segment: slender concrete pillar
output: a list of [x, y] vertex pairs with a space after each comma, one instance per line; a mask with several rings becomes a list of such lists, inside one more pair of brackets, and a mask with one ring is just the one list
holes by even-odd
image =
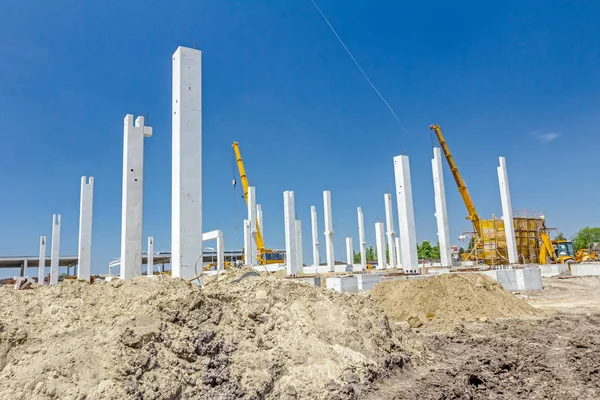
[[412, 272], [416, 272], [418, 268], [417, 248], [415, 223], [410, 173], [409, 160], [408, 156], [402, 155], [394, 157], [394, 166], [395, 178], [400, 235], [402, 264], [405, 271]]
[[257, 204], [256, 207], [256, 216], [257, 220], [258, 228], [260, 231], [263, 238], [263, 242], [264, 242], [264, 238], [263, 221], [262, 206], [259, 204]]
[[335, 267], [334, 246], [333, 238], [334, 234], [332, 223], [331, 195], [330, 191], [327, 190], [323, 192], [324, 205], [325, 235], [326, 244], [327, 264], [329, 272], [333, 272]]
[[295, 220], [296, 241], [297, 261], [297, 267], [299, 272], [302, 271], [303, 265], [304, 264], [303, 260], [303, 256], [302, 233], [302, 224], [300, 220]]
[[251, 186], [248, 189], [248, 219], [250, 223], [250, 231], [251, 235], [250, 248], [248, 252], [250, 257], [248, 264], [251, 265], [257, 265], [257, 232], [258, 232], [257, 228], [258, 224], [257, 219], [257, 215], [256, 194], [255, 187]]
[[384, 230], [384, 226], [383, 222], [378, 222], [375, 224], [376, 238], [377, 262], [377, 269], [387, 269], [387, 262], [386, 255]]
[[[202, 84], [201, 51], [179, 46], [172, 58], [172, 159], [171, 250], [172, 276], [190, 279], [197, 276], [197, 270], [202, 270], [203, 259], [202, 228]], [[199, 279], [193, 282], [201, 283]]]
[[286, 256], [286, 266], [288, 275], [297, 275], [300, 271], [301, 266], [298, 266], [297, 241], [295, 223], [295, 210], [294, 191], [284, 191], [284, 219]]
[[347, 264], [351, 266], [353, 265], [354, 256], [353, 253], [352, 237], [347, 237], [346, 240], [346, 252]]
[[389, 192], [384, 195], [385, 209], [386, 219], [387, 233], [386, 231], [387, 239], [387, 246], [389, 254], [389, 268], [393, 269], [397, 268], [396, 257], [395, 244], [394, 239], [395, 235], [393, 219], [392, 200], [392, 196]]
[[21, 272], [21, 276], [23, 277], [28, 276], [28, 270], [27, 272], [28, 266], [28, 260], [26, 259], [24, 259]]
[[366, 251], [366, 245], [364, 225], [364, 220], [361, 206], [357, 208], [358, 216], [359, 242], [361, 259], [362, 270], [366, 270], [367, 266]]
[[315, 206], [311, 206], [311, 212], [312, 232], [313, 254], [313, 266], [317, 268], [320, 264], [319, 252], [318, 229], [317, 212]]
[[244, 222], [244, 265], [252, 265], [253, 259], [251, 252], [252, 252], [252, 243], [251, 225], [249, 220], [245, 219]]
[[152, 128], [144, 125], [144, 117], [138, 117], [135, 121], [135, 127], [133, 121], [133, 115], [129, 114], [124, 118], [124, 146], [122, 188], [122, 216], [121, 239], [121, 279], [129, 279], [141, 275], [142, 257], [142, 227], [143, 181], [144, 137], [152, 137]]
[[45, 275], [45, 271], [46, 249], [46, 236], [40, 236], [39, 260], [38, 275], [38, 286], [42, 286], [44, 285]]
[[153, 276], [154, 262], [153, 258], [154, 254], [154, 243], [153, 236], [149, 236], [148, 238], [147, 255], [147, 276]]
[[397, 256], [398, 268], [402, 268], [401, 257], [401, 248], [400, 239], [399, 237], [395, 237], [395, 248]]
[[225, 267], [224, 246], [224, 240], [223, 236], [222, 231], [218, 230], [217, 233], [216, 243], [217, 247], [217, 269], [224, 269]]
[[58, 284], [58, 280], [60, 244], [61, 215], [62, 214], [53, 214], [52, 241], [51, 255], [50, 278], [50, 286]]
[[93, 195], [94, 178], [90, 176], [89, 181], [84, 175], [81, 180], [80, 208], [79, 231], [79, 241], [78, 264], [77, 275], [78, 279], [84, 280], [89, 282], [91, 273], [92, 238]]
[[451, 249], [446, 202], [444, 182], [441, 149], [438, 147], [434, 147], [434, 157], [432, 160], [432, 166], [434, 186], [435, 202], [435, 214], [437, 222], [438, 240], [439, 242], [441, 261], [442, 266], [447, 267], [452, 266]]
[[518, 260], [512, 210], [509, 185], [508, 180], [506, 164], [506, 161], [504, 157], [499, 157], [499, 167], [497, 168], [501, 198], [503, 214], [502, 218], [504, 222], [508, 257], [510, 264], [517, 264]]

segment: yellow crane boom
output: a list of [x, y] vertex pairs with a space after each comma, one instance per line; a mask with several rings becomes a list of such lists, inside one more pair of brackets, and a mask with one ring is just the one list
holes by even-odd
[[430, 129], [434, 131], [436, 135], [455, 181], [458, 187], [458, 190], [468, 211], [468, 215], [467, 219], [471, 221], [479, 238], [483, 238], [480, 220], [480, 218], [471, 199], [470, 195], [454, 161], [447, 144], [443, 136], [439, 125], [431, 125]]

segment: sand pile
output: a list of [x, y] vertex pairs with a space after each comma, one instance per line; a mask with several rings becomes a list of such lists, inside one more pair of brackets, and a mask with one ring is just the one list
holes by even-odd
[[385, 316], [368, 298], [344, 295], [281, 279], [247, 276], [236, 283], [220, 282], [202, 290], [183, 281], [169, 278], [153, 279], [144, 278], [91, 285], [82, 282], [68, 281], [56, 287], [22, 291], [1, 288], [3, 304], [0, 310], [0, 398], [21, 399], [139, 399], [322, 398], [357, 398], [368, 383], [404, 364], [410, 345], [394, 335]]
[[516, 317], [540, 314], [539, 310], [535, 309], [523, 300], [504, 290], [501, 285], [486, 275], [474, 273], [475, 274], [446, 274], [433, 278], [385, 282], [376, 286], [371, 292], [371, 297], [384, 311], [389, 318], [396, 320], [407, 320], [412, 317], [417, 317], [422, 321], [445, 321], [449, 322], [463, 320], [471, 321], [505, 317]]

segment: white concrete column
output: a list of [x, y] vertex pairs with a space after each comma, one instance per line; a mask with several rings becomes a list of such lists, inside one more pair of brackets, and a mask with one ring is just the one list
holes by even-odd
[[298, 266], [297, 243], [295, 223], [295, 210], [294, 191], [284, 191], [284, 219], [286, 256], [286, 266], [288, 275], [297, 275], [300, 271], [301, 266]]
[[503, 214], [502, 218], [504, 222], [508, 256], [510, 264], [518, 264], [518, 258], [515, 235], [512, 209], [506, 164], [506, 161], [504, 157], [499, 157], [499, 167], [497, 168], [502, 206]]
[[253, 258], [251, 253], [252, 249], [252, 243], [251, 225], [249, 220], [245, 219], [244, 222], [244, 265], [253, 265], [252, 262]]
[[225, 267], [224, 246], [224, 240], [222, 232], [219, 229], [216, 240], [217, 252], [217, 270], [220, 269], [224, 269]]
[[45, 272], [46, 249], [46, 236], [40, 236], [39, 260], [38, 275], [38, 286], [44, 286]]
[[121, 239], [121, 279], [129, 279], [141, 275], [142, 257], [142, 226], [143, 182], [144, 138], [152, 136], [152, 128], [144, 125], [144, 117], [138, 117], [135, 121], [135, 127], [133, 121], [133, 115], [129, 114], [124, 118], [124, 146], [122, 188], [122, 216]]
[[447, 267], [452, 266], [451, 249], [446, 202], [444, 182], [441, 149], [438, 147], [434, 147], [434, 157], [432, 160], [432, 166], [434, 186], [435, 202], [435, 214], [437, 222], [438, 239], [440, 250], [441, 262], [442, 266]]
[[402, 268], [401, 257], [401, 248], [400, 239], [399, 237], [395, 237], [395, 248], [397, 256], [397, 261], [398, 265], [397, 266], [398, 268]]
[[84, 280], [89, 282], [91, 273], [92, 238], [93, 195], [94, 178], [90, 176], [89, 181], [84, 175], [81, 180], [80, 208], [79, 231], [79, 241], [78, 264], [77, 275], [78, 279]]
[[335, 264], [334, 249], [334, 233], [332, 223], [331, 192], [327, 190], [323, 192], [324, 205], [325, 235], [326, 245], [327, 265], [330, 272], [334, 271]]
[[383, 222], [378, 222], [375, 224], [376, 238], [377, 264], [377, 269], [387, 269], [387, 262], [386, 255], [384, 230], [384, 226]]
[[354, 257], [353, 252], [352, 238], [351, 237], [347, 237], [346, 240], [346, 256], [348, 265], [352, 266]]
[[366, 245], [364, 225], [364, 220], [361, 206], [357, 208], [358, 216], [359, 242], [361, 259], [362, 270], [366, 270], [367, 266], [366, 251]]
[[313, 254], [313, 266], [317, 268], [320, 264], [319, 252], [318, 229], [317, 212], [315, 206], [311, 206], [311, 210], [312, 232]]
[[401, 260], [404, 271], [415, 272], [418, 270], [418, 261], [415, 222], [410, 174], [409, 157], [404, 155], [394, 157], [394, 167], [396, 188], [400, 238], [401, 246]]
[[248, 190], [247, 198], [248, 204], [248, 219], [250, 223], [250, 231], [251, 235], [250, 248], [248, 252], [250, 257], [248, 264], [251, 265], [258, 265], [257, 258], [257, 226], [258, 224], [257, 219], [257, 215], [256, 194], [255, 187], [249, 185]]
[[[201, 51], [179, 46], [172, 58], [172, 157], [171, 252], [172, 276], [192, 280], [197, 274], [197, 270], [201, 271], [203, 263], [202, 224], [202, 84]], [[193, 281], [200, 284], [200, 280]]]
[[386, 219], [387, 233], [386, 231], [387, 239], [387, 244], [389, 255], [389, 268], [393, 269], [397, 268], [396, 258], [395, 243], [394, 239], [395, 235], [393, 219], [392, 196], [389, 192], [384, 195], [385, 209]]
[[53, 214], [52, 241], [51, 255], [50, 278], [50, 286], [58, 284], [58, 278], [60, 250], [60, 240], [61, 218], [61, 214]]
[[256, 207], [256, 215], [258, 228], [260, 231], [263, 238], [263, 241], [264, 243], [264, 239], [263, 220], [262, 208], [261, 204], [257, 204]]
[[149, 236], [148, 238], [147, 255], [147, 276], [153, 276], [154, 262], [153, 258], [154, 254], [154, 251], [153, 236]]
[[297, 259], [297, 267], [299, 272], [301, 272], [303, 267], [304, 262], [303, 261], [303, 256], [302, 233], [302, 224], [300, 220], [295, 220], [296, 243]]

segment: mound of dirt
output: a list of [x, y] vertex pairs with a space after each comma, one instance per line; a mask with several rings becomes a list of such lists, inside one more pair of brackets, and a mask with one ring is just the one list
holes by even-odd
[[368, 298], [341, 294], [282, 279], [237, 275], [233, 278], [201, 289], [181, 280], [168, 278], [150, 279], [143, 277], [130, 280], [91, 285], [77, 281], [67, 281], [55, 287], [44, 287], [26, 291], [0, 290], [3, 304], [0, 310], [0, 398], [21, 399], [225, 399], [300, 398], [323, 399], [337, 396], [341, 399], [358, 398], [369, 383], [404, 365], [413, 346], [392, 332], [386, 317]]
[[370, 296], [384, 311], [388, 317], [395, 320], [406, 321], [417, 318], [422, 321], [451, 322], [462, 320], [472, 321], [506, 317], [518, 317], [530, 315], [538, 315], [540, 311], [532, 307], [525, 301], [504, 290], [501, 285], [486, 275], [474, 273], [475, 274], [445, 274], [433, 278], [395, 281], [381, 283], [371, 290]]

